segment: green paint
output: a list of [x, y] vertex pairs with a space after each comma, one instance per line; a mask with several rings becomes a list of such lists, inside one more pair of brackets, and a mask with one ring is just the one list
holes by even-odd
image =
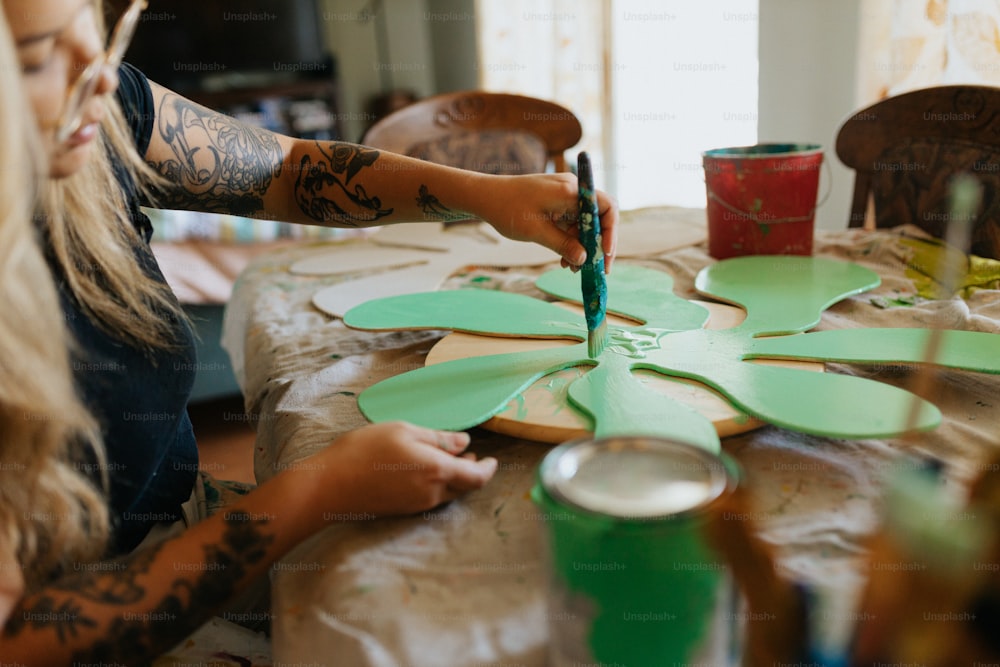
[[527, 406], [525, 404], [524, 398], [523, 394], [520, 394], [511, 401], [515, 410], [515, 418], [519, 420], [523, 420], [527, 418], [528, 414]]
[[[558, 370], [580, 364], [586, 357], [586, 344], [535, 351], [483, 356], [446, 362], [422, 368], [389, 378], [369, 388], [359, 396], [359, 408], [373, 422], [402, 420], [433, 428], [449, 430], [463, 430], [482, 423], [500, 412], [512, 398], [522, 392], [538, 379]], [[484, 294], [504, 294], [489, 292]]]
[[[681, 298], [673, 292], [674, 281], [668, 274], [638, 266], [625, 264], [616, 264], [613, 273], [608, 276], [608, 311], [642, 323], [656, 322], [656, 326], [673, 331], [700, 328], [708, 321], [709, 313], [704, 307]], [[579, 281], [571, 272], [558, 270], [545, 273], [536, 280], [536, 286], [544, 292], [567, 302], [580, 303], [581, 298]]]
[[661, 338], [670, 331], [663, 329], [642, 329], [636, 328], [624, 329], [612, 327], [609, 334], [611, 351], [620, 355], [637, 359], [645, 358], [647, 351], [660, 348]]
[[[593, 423], [597, 435], [638, 434], [653, 435], [699, 445], [713, 452], [719, 449], [718, 435], [708, 420], [685, 405], [648, 389], [632, 372], [640, 368], [671, 377], [695, 379], [716, 390], [743, 413], [786, 428], [812, 434], [846, 438], [889, 437], [901, 434], [914, 398], [909, 392], [865, 378], [746, 363], [753, 358], [780, 358], [884, 363], [888, 359], [917, 363], [922, 359], [925, 330], [855, 329], [775, 337], [779, 334], [804, 332], [817, 324], [824, 310], [836, 301], [879, 285], [878, 275], [857, 265], [822, 258], [790, 256], [750, 256], [721, 261], [701, 271], [695, 280], [698, 291], [747, 309], [746, 321], [731, 330], [717, 331], [701, 329], [708, 315], [705, 309], [672, 294], [673, 281], [663, 273], [631, 265], [620, 265], [608, 278], [609, 310], [642, 324], [608, 327], [612, 344], [591, 361], [585, 344], [456, 360], [404, 373], [377, 384], [359, 395], [359, 407], [371, 421], [406, 420], [434, 428], [463, 430], [482, 423], [505, 409], [537, 380], [574, 367], [580, 376], [566, 381], [565, 401]], [[501, 292], [456, 290], [377, 299], [349, 311], [344, 320], [349, 326], [366, 329], [449, 329], [483, 334], [585, 340], [583, 318], [557, 306], [525, 296]], [[941, 366], [1000, 373], [1000, 336], [959, 331], [956, 337], [947, 336]], [[537, 286], [555, 296], [579, 301], [579, 281], [568, 271], [553, 271], [540, 276]], [[925, 401], [915, 428], [928, 430], [940, 422], [940, 412]]]
[[919, 301], [916, 295], [911, 296], [897, 297], [895, 298], [883, 296], [875, 296], [871, 297], [870, 302], [872, 305], [881, 309], [887, 309], [893, 307], [910, 307], [916, 305]]
[[747, 318], [737, 329], [756, 335], [770, 335], [796, 333], [808, 330], [818, 324], [824, 310], [843, 298], [874, 288], [880, 284], [880, 278], [874, 272], [854, 264], [825, 258], [792, 256], [764, 256], [734, 257], [701, 270], [696, 279], [695, 287], [699, 292], [726, 302], [742, 306], [747, 312]]
[[522, 295], [496, 291], [448, 290], [444, 291], [401, 295], [373, 300], [351, 309], [343, 318], [345, 325], [356, 328], [373, 330], [416, 329], [448, 329], [473, 333], [485, 332], [524, 337], [586, 339], [586, 328], [578, 317], [564, 308]]
[[[601, 364], [588, 372], [569, 387], [569, 398], [572, 405], [593, 420], [595, 438], [616, 435], [641, 435], [662, 437], [699, 446], [715, 453], [720, 451], [721, 445], [714, 425], [707, 418], [688, 406], [647, 388], [645, 384], [631, 372], [633, 368], [650, 368], [646, 365], [633, 365], [623, 356], [605, 353], [601, 358]], [[609, 403], [606, 397], [616, 397], [620, 399]]]
[[[931, 331], [926, 329], [908, 328], [885, 328], [881, 329], [847, 329], [811, 332], [800, 336], [754, 340], [748, 350], [748, 358], [823, 360], [845, 363], [876, 364], [922, 364]], [[1000, 374], [1000, 335], [983, 332], [952, 330], [940, 331], [940, 348], [935, 363], [949, 368], [995, 374]]]
[[[762, 350], [777, 340], [790, 341], [803, 336], [760, 339], [749, 337], [737, 328], [720, 331], [681, 332], [670, 336], [670, 347], [651, 354], [645, 367], [670, 375], [696, 380], [718, 391], [737, 409], [759, 419], [785, 428], [815, 435], [848, 438], [889, 437], [903, 433], [914, 395], [899, 388], [860, 377], [757, 364], [744, 363], [749, 358], [773, 358]], [[929, 429], [940, 423], [940, 412], [932, 405], [924, 401], [916, 429]]]
[[559, 415], [568, 404], [568, 391], [571, 384], [584, 374], [580, 369], [576, 368], [567, 369], [551, 376], [544, 386], [550, 393], [553, 397], [553, 401], [554, 409], [552, 415]]

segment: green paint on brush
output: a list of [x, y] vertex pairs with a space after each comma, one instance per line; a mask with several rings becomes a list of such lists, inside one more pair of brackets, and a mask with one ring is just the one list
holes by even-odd
[[580, 240], [586, 251], [586, 259], [580, 271], [585, 315], [588, 332], [588, 354], [591, 359], [596, 359], [607, 345], [607, 325], [606, 320], [607, 292], [599, 210], [597, 205], [592, 170], [588, 154], [582, 151], [578, 157], [578, 195]]

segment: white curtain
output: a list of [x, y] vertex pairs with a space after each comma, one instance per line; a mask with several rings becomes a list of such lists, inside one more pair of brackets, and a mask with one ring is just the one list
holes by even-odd
[[913, 89], [945, 84], [964, 83], [1000, 86], [1000, 0], [866, 0], [863, 4], [861, 50], [859, 80], [861, 101], [866, 104]]

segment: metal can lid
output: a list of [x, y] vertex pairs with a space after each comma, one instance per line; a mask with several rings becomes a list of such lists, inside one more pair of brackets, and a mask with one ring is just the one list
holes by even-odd
[[734, 484], [734, 480], [720, 458], [698, 447], [685, 443], [649, 437], [612, 437], [593, 440], [578, 440], [563, 444], [551, 451], [542, 462], [539, 473], [540, 481], [545, 490], [556, 499], [586, 511], [619, 518], [636, 519], [664, 518], [697, 512], [727, 491]]

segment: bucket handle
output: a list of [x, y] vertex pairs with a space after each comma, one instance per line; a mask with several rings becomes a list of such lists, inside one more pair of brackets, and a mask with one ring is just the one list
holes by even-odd
[[828, 161], [824, 160], [822, 165], [827, 175], [827, 188], [825, 193], [806, 215], [792, 217], [759, 219], [755, 214], [741, 210], [728, 203], [709, 188], [706, 181], [706, 190], [708, 199], [715, 201], [731, 213], [750, 220], [758, 224], [801, 222], [808, 221], [814, 217], [817, 209], [828, 199], [832, 191], [832, 170]]

